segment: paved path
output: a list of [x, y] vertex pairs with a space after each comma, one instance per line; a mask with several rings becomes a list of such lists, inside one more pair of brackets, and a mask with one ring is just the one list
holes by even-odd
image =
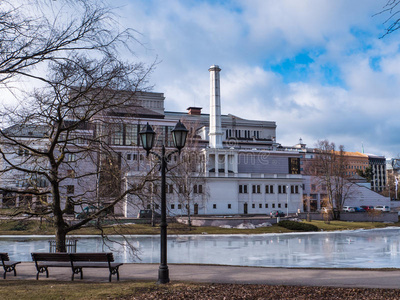
[[[347, 287], [392, 288], [396, 289], [400, 288], [400, 270], [392, 271], [360, 270], [328, 269], [297, 269], [275, 268], [222, 266], [210, 265], [180, 265], [170, 264], [169, 267], [171, 282], [182, 281], [204, 282], [215, 283], [235, 283], [258, 284], [284, 285], [324, 286]], [[124, 264], [120, 269], [120, 281], [137, 280], [144, 280], [157, 281], [159, 264]], [[17, 266], [17, 277], [14, 277], [11, 272], [7, 274], [7, 280], [35, 280], [36, 270], [33, 263], [24, 262]], [[84, 281], [108, 282], [108, 269], [84, 269]], [[66, 268], [49, 268], [50, 275], [48, 279], [41, 273], [40, 280], [63, 280], [69, 281], [71, 277], [71, 270]], [[79, 276], [75, 281], [80, 281]], [[112, 280], [115, 281], [115, 275]]]

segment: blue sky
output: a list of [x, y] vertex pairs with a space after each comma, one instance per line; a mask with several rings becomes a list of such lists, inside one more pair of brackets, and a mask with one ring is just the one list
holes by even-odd
[[328, 139], [338, 145], [343, 144], [348, 151], [361, 151], [363, 143], [365, 152], [393, 157], [400, 156], [400, 96], [400, 31], [381, 39], [387, 15], [372, 16], [384, 7], [386, 0], [223, 0], [219, 1], [181, 0], [118, 0], [112, 2], [119, 17], [120, 26], [132, 27], [140, 33], [136, 36], [144, 46], [138, 46], [135, 59], [150, 62], [157, 58], [160, 62], [150, 79], [156, 92], [163, 92], [166, 97], [166, 110], [185, 111], [188, 106], [202, 106], [204, 112], [209, 112], [209, 66], [217, 63], [221, 68], [221, 90], [222, 114], [230, 113], [243, 118], [277, 121], [277, 141], [287, 146], [296, 144], [301, 137], [306, 144], [313, 147], [318, 140]]

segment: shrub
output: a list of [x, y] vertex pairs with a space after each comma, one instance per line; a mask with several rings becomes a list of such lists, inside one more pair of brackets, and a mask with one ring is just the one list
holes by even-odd
[[287, 220], [282, 220], [284, 221], [280, 221], [278, 225], [285, 228], [292, 230], [305, 231], [318, 231], [318, 227], [314, 225], [300, 222], [291, 221]]

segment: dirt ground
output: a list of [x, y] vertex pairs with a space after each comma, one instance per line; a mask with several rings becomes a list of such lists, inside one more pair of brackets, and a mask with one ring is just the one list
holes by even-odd
[[167, 288], [160, 286], [156, 290], [148, 291], [141, 291], [134, 296], [119, 298], [117, 299], [174, 299], [229, 299], [287, 299], [306, 300], [322, 299], [326, 300], [333, 299], [357, 299], [361, 300], [368, 299], [400, 299], [400, 290], [386, 289], [341, 288], [325, 287], [279, 286], [259, 285], [230, 284], [200, 284], [191, 286], [171, 286]]

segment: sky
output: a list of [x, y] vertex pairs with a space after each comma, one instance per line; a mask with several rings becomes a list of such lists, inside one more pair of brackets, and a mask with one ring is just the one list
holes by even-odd
[[149, 62], [158, 60], [158, 64], [150, 78], [154, 92], [164, 93], [166, 110], [183, 112], [190, 106], [203, 107], [202, 113], [209, 113], [209, 67], [215, 64], [221, 67], [221, 105], [223, 114], [232, 114], [245, 119], [275, 121], [277, 125], [277, 142], [285, 146], [297, 145], [300, 137], [309, 147], [314, 147], [318, 140], [327, 139], [337, 145], [344, 145], [346, 151], [357, 151], [379, 155], [384, 155], [388, 158], [400, 156], [400, 51], [400, 30], [382, 38], [389, 14], [379, 14], [388, 0], [160, 0], [112, 0], [121, 27], [130, 27], [138, 31], [136, 36], [142, 45], [137, 45], [134, 59]]

